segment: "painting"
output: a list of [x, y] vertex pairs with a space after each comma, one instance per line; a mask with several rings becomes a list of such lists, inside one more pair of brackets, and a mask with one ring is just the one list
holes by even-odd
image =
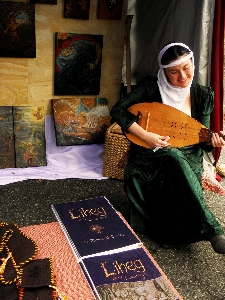
[[54, 95], [98, 95], [100, 88], [101, 66], [102, 59], [103, 35], [76, 34], [72, 33], [56, 33], [55, 42], [56, 40], [55, 51], [55, 65], [54, 88]]
[[91, 0], [64, 0], [64, 17], [66, 18], [70, 18], [87, 20], [89, 19], [90, 1]]
[[48, 4], [57, 5], [57, 0], [30, 0], [30, 3], [35, 3], [44, 4]]
[[110, 118], [108, 106], [108, 102], [106, 98], [95, 98], [78, 98], [52, 99], [52, 104], [57, 146], [76, 145], [91, 144], [96, 143], [104, 143], [105, 136], [106, 130], [110, 125]]
[[46, 150], [45, 133], [44, 110], [44, 106], [16, 106], [13, 107], [14, 129], [15, 142], [16, 162], [16, 167], [19, 168], [29, 167], [44, 166], [46, 165]]
[[98, 19], [117, 20], [121, 20], [123, 1], [124, 0], [99, 0], [98, 2], [98, 6], [97, 17]]
[[36, 58], [36, 50], [35, 27], [35, 5], [26, 3], [18, 2], [0, 2], [0, 57], [6, 57], [29, 58]]
[[14, 145], [13, 124], [13, 120], [12, 107], [10, 106], [1, 106], [0, 109], [0, 143], [1, 147], [0, 156], [0, 167], [1, 169], [6, 168], [14, 168], [15, 166], [15, 152]]

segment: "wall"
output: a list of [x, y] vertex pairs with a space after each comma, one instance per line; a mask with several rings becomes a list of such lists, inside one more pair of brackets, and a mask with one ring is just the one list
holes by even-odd
[[[97, 14], [98, 0], [91, 0], [90, 9], [89, 20], [80, 20], [63, 18], [63, 0], [58, 0], [58, 5], [35, 4], [36, 46], [37, 44], [36, 58], [29, 59], [19, 58], [8, 58], [0, 57], [0, 106], [45, 105], [45, 114], [52, 114], [51, 107], [51, 99], [61, 97], [53, 95], [54, 65], [54, 32], [63, 32], [83, 34], [99, 34], [103, 35], [103, 42], [102, 65], [100, 93], [96, 96], [107, 98], [109, 103], [109, 109], [119, 99], [124, 48], [124, 37], [125, 21], [127, 13], [127, 4], [128, 0], [124, 0], [122, 17], [121, 20], [103, 20], [97, 19]], [[77, 96], [64, 96], [60, 98], [72, 98]]]

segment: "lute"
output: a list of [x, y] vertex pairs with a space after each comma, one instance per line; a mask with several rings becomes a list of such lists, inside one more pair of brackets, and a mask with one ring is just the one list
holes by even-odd
[[[137, 123], [143, 128], [149, 132], [153, 132], [165, 136], [170, 136], [169, 142], [171, 147], [182, 147], [192, 145], [203, 142], [210, 142], [211, 140], [213, 131], [207, 128], [199, 122], [185, 113], [177, 109], [165, 104], [154, 102], [150, 103], [142, 103], [136, 104], [132, 106], [128, 109], [131, 113], [139, 117]], [[138, 145], [142, 146], [146, 148], [151, 148], [151, 146], [144, 141], [130, 132], [124, 133], [128, 139], [132, 142]], [[225, 141], [225, 135], [218, 133], [222, 137]]]

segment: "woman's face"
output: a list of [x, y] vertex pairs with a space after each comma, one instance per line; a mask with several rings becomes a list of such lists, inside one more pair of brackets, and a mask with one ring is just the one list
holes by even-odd
[[192, 60], [190, 59], [176, 66], [165, 68], [165, 74], [167, 78], [167, 79], [171, 85], [183, 88], [187, 87], [191, 81], [193, 77], [193, 67]]

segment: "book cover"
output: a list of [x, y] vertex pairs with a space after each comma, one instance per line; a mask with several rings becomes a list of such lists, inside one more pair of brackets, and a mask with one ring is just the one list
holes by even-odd
[[85, 258], [80, 263], [89, 284], [92, 288], [96, 298], [101, 300], [106, 299], [118, 299], [122, 300], [133, 299], [167, 299], [174, 300], [181, 299], [176, 291], [158, 267], [150, 257], [141, 247], [116, 253]]
[[126, 247], [136, 247], [140, 244], [139, 240], [127, 226], [105, 196], [95, 197], [90, 199], [52, 205], [52, 209], [62, 229], [66, 236], [68, 241], [71, 246], [74, 253], [78, 260], [84, 257], [107, 251], [116, 251], [115, 249]]

